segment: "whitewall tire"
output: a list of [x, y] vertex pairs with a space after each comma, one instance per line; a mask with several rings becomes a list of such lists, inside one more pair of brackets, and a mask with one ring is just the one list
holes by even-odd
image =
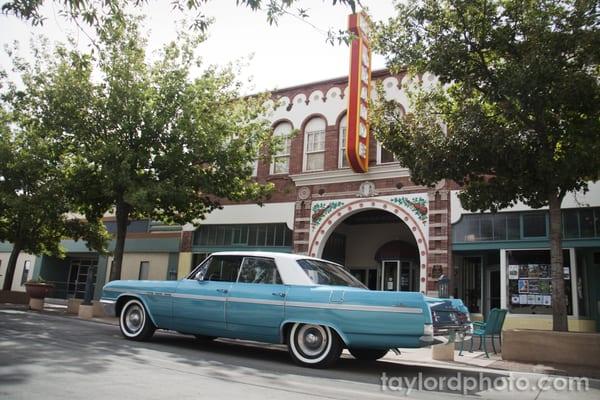
[[290, 354], [295, 362], [303, 366], [320, 368], [329, 366], [335, 363], [339, 358], [343, 348], [342, 343], [336, 332], [326, 326], [309, 324], [295, 323], [292, 327], [288, 339], [288, 347]]
[[126, 302], [121, 311], [119, 320], [121, 332], [125, 338], [132, 340], [142, 341], [150, 339], [156, 329], [149, 317], [145, 308], [141, 301], [137, 299], [131, 299]]

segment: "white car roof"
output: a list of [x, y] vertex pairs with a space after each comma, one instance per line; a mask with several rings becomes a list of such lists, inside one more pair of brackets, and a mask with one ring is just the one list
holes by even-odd
[[225, 251], [212, 253], [211, 256], [223, 255], [234, 256], [249, 256], [271, 258], [275, 259], [279, 273], [284, 284], [297, 285], [315, 285], [309, 277], [296, 261], [302, 259], [311, 259], [325, 261], [331, 263], [330, 261], [304, 255], [288, 253], [257, 251]]

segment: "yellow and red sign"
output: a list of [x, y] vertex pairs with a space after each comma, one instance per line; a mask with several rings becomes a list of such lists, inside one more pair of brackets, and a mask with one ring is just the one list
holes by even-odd
[[361, 12], [349, 15], [349, 29], [355, 37], [351, 43], [350, 69], [348, 83], [348, 99], [346, 145], [346, 156], [354, 172], [361, 173], [368, 172], [369, 156], [368, 102], [370, 98], [371, 86], [371, 52], [369, 40], [369, 21], [366, 13]]

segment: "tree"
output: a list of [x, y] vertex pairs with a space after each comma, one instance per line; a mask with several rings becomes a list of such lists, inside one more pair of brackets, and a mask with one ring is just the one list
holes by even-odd
[[253, 165], [261, 149], [266, 149], [265, 157], [273, 144], [269, 122], [264, 117], [266, 96], [242, 97], [234, 68], [207, 67], [197, 78], [190, 78], [190, 71], [201, 64], [193, 51], [202, 38], [181, 34], [176, 43], [166, 44], [157, 62], [148, 62], [138, 19], [123, 14], [104, 17], [98, 29], [98, 39], [92, 51], [84, 52], [59, 46], [51, 56], [40, 55], [42, 67], [26, 72], [25, 91], [30, 96], [27, 111], [46, 134], [47, 139], [64, 144], [68, 149], [68, 192], [76, 196], [80, 212], [90, 219], [100, 218], [107, 212], [114, 212], [117, 224], [116, 241], [111, 279], [119, 279], [127, 228], [130, 219], [146, 218], [172, 223], [185, 223], [196, 220], [220, 205], [221, 199], [261, 201], [273, 189], [271, 184], [261, 185], [252, 180]]
[[13, 282], [17, 258], [22, 251], [38, 255], [42, 254], [60, 256], [65, 255], [59, 241], [64, 238], [85, 239], [89, 248], [102, 252], [106, 249], [107, 233], [99, 220], [87, 221], [68, 213], [76, 207], [66, 192], [66, 177], [62, 168], [62, 153], [60, 144], [47, 141], [37, 125], [25, 115], [21, 115], [19, 109], [22, 98], [16, 96], [14, 91], [3, 92], [0, 114], [0, 241], [12, 242], [13, 247], [6, 270], [3, 286], [3, 290], [10, 290]]
[[521, 201], [534, 208], [549, 206], [553, 297], [553, 329], [563, 331], [568, 330], [563, 279], [561, 241], [561, 202], [568, 191], [587, 190], [587, 182], [597, 180], [600, 169], [600, 66], [599, 2], [595, 0], [484, 0], [420, 1], [412, 0], [397, 6], [397, 16], [378, 26], [377, 47], [385, 54], [392, 70], [408, 67], [418, 77], [427, 71], [438, 77], [439, 83], [412, 91], [412, 112], [403, 118], [395, 105], [384, 101], [378, 104], [372, 125], [385, 146], [396, 154], [401, 163], [410, 168], [414, 182], [429, 185], [446, 177], [463, 185], [459, 196], [464, 207], [470, 210], [499, 210]]
[[[95, 25], [100, 22], [102, 13], [112, 14], [120, 12], [126, 6], [141, 7], [149, 0], [103, 0], [99, 1], [89, 0], [54, 0], [55, 3], [60, 3], [60, 13], [65, 16], [76, 19], [81, 17], [88, 24]], [[277, 24], [280, 17], [286, 14], [290, 14], [304, 19], [308, 17], [308, 10], [300, 8], [291, 11], [297, 0], [236, 0], [236, 5], [248, 7], [253, 11], [262, 10], [266, 12], [266, 17], [269, 24]], [[2, 5], [2, 12], [6, 14], [12, 14], [29, 21], [34, 25], [42, 25], [46, 18], [39, 12], [44, 0], [12, 0]], [[212, 21], [202, 13], [202, 5], [211, 0], [171, 0], [172, 8], [179, 11], [191, 10], [197, 12], [192, 24], [192, 27], [202, 32], [206, 30]], [[349, 6], [354, 14], [356, 5], [360, 5], [360, 0], [331, 0], [333, 5], [339, 4]], [[329, 40], [333, 42], [335, 33], [329, 31]]]

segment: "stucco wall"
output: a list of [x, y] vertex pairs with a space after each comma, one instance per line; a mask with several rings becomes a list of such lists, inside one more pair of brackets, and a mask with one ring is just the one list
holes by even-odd
[[[31, 254], [21, 253], [18, 257], [12, 284], [11, 290], [25, 292], [25, 287], [20, 284], [24, 266], [26, 261], [30, 261], [29, 273], [27, 279], [31, 279], [32, 277], [36, 256]], [[6, 274], [6, 270], [10, 256], [10, 253], [6, 253], [2, 252], [4, 253], [0, 253], [0, 285], [3, 285]]]
[[392, 223], [386, 224], [350, 225], [342, 224], [337, 228], [336, 232], [346, 235], [346, 265], [349, 267], [375, 267], [380, 264], [374, 259], [375, 252], [383, 245], [388, 242], [395, 240], [400, 240], [412, 243], [414, 242], [414, 237], [408, 230], [403, 223], [397, 224]]
[[[140, 264], [143, 261], [147, 261], [150, 263], [148, 279], [153, 280], [166, 280], [169, 260], [169, 253], [126, 253], [123, 258], [123, 262], [121, 274], [121, 279], [126, 280], [137, 280], [139, 276]], [[113, 259], [113, 257], [108, 257], [107, 280], [110, 276], [110, 271]]]

